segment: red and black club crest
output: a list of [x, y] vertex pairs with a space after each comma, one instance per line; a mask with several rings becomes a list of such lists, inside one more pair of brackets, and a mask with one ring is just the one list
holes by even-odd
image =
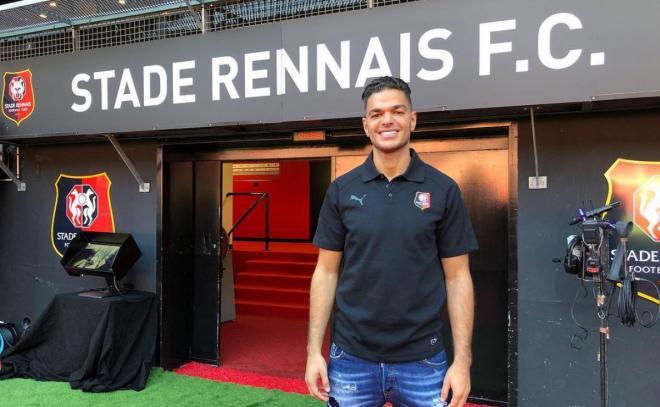
[[106, 173], [86, 176], [74, 176], [61, 174], [55, 183], [56, 193], [51, 230], [51, 240], [53, 247], [58, 255], [62, 256], [69, 243], [79, 231], [93, 231], [114, 232], [115, 228], [110, 197], [110, 190], [111, 182]]
[[[627, 259], [628, 270], [635, 272], [637, 277], [641, 277], [655, 284], [660, 287], [660, 267], [658, 267], [658, 253], [660, 253], [660, 161], [640, 161], [620, 158], [615, 161], [605, 173], [609, 188], [606, 204], [616, 201], [622, 201], [622, 206], [612, 211], [616, 220], [629, 220], [633, 222], [634, 227], [629, 237]], [[637, 290], [642, 298], [649, 299], [657, 298], [656, 290], [649, 283], [638, 284]]]
[[3, 115], [18, 126], [21, 122], [29, 117], [33, 113], [35, 106], [35, 101], [32, 83], [32, 72], [28, 69], [18, 72], [5, 72], [3, 76], [3, 85], [2, 108]]
[[428, 192], [416, 192], [414, 200], [414, 205], [423, 210], [428, 209], [431, 207], [431, 194]]
[[[623, 159], [617, 159], [613, 165], [608, 169], [605, 175], [609, 185], [607, 204], [613, 201], [622, 201], [625, 219], [631, 219], [636, 227], [636, 239], [640, 245], [651, 245], [660, 243], [660, 162], [642, 161]], [[657, 246], [653, 248], [657, 250]]]

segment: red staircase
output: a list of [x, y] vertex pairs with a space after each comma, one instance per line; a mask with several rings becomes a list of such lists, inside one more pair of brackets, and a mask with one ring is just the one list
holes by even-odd
[[270, 250], [266, 252], [262, 243], [242, 242], [235, 242], [232, 250], [235, 285], [235, 298], [237, 315], [246, 314], [268, 316], [287, 317], [299, 319], [307, 319], [309, 311], [309, 289], [312, 275], [318, 255], [318, 250], [310, 244], [304, 243], [271, 243]]

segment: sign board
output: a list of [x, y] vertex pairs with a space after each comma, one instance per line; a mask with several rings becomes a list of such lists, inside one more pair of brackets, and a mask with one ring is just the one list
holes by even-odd
[[650, 96], [660, 89], [660, 53], [656, 44], [660, 31], [656, 20], [660, 13], [660, 1], [640, 0], [633, 3], [608, 0], [533, 2], [514, 0], [491, 2], [456, 0], [425, 0], [403, 4], [286, 21], [212, 33], [0, 63], [0, 73], [30, 72], [36, 109], [19, 123], [3, 116], [0, 128], [0, 139], [60, 135], [109, 133], [204, 127], [252, 123], [272, 123], [362, 116], [361, 90], [369, 79], [382, 75], [400, 76], [412, 85], [414, 107], [419, 111], [479, 109]]

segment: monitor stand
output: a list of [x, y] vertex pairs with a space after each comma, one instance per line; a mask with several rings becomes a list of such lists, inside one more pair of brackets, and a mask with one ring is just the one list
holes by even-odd
[[121, 294], [109, 288], [100, 288], [96, 289], [93, 289], [81, 292], [76, 295], [83, 297], [96, 298], [104, 298], [108, 297], [121, 295]]
[[81, 292], [77, 294], [79, 296], [93, 298], [103, 298], [123, 295], [127, 290], [122, 291], [121, 285], [120, 285], [115, 276], [106, 276], [105, 279], [108, 287], [102, 288], [98, 288], [85, 291]]

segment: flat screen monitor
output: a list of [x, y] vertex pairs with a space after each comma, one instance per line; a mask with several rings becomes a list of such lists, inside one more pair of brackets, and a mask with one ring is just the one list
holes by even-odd
[[141, 253], [134, 240], [130, 234], [106, 232], [90, 232], [80, 231], [70, 243], [60, 262], [69, 275], [77, 276], [91, 275], [105, 277], [107, 288], [89, 290], [77, 294], [82, 296], [100, 298], [122, 294], [125, 289], [129, 289], [128, 285], [122, 286], [120, 281], [140, 257]]
[[141, 256], [140, 251], [131, 235], [124, 233], [98, 232], [87, 232], [81, 231], [70, 243], [60, 262], [71, 276], [94, 275], [118, 280], [122, 279], [129, 270]]
[[66, 264], [66, 267], [88, 271], [107, 272], [111, 272], [114, 261], [121, 246], [119, 245], [115, 245], [95, 243], [87, 243], [85, 247], [78, 251], [74, 257]]

